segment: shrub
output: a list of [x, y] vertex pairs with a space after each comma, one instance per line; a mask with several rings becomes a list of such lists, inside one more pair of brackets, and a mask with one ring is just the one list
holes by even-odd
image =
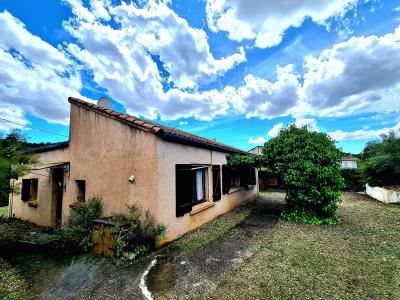
[[391, 186], [400, 185], [400, 139], [393, 131], [388, 134], [381, 136], [382, 140], [380, 142], [376, 141], [368, 143], [364, 149], [361, 156], [362, 159], [359, 167], [364, 180], [373, 186]]
[[128, 208], [128, 217], [122, 225], [115, 228], [115, 234], [117, 235], [116, 242], [116, 251], [117, 257], [131, 260], [147, 253], [151, 250], [155, 248], [156, 239], [165, 235], [166, 231], [166, 226], [162, 224], [156, 223], [150, 212], [146, 210], [144, 215], [142, 218], [142, 213], [138, 207], [134, 205], [130, 205]]
[[343, 177], [345, 185], [344, 190], [351, 191], [360, 191], [364, 190], [365, 181], [359, 169], [341, 169], [341, 176]]
[[58, 233], [62, 242], [63, 246], [67, 252], [88, 251], [93, 245], [91, 241], [91, 222], [92, 220], [100, 218], [102, 214], [102, 210], [101, 197], [97, 196], [90, 198], [88, 202], [82, 203], [71, 209], [70, 215], [67, 220], [65, 226], [61, 227]]
[[279, 172], [287, 189], [287, 205], [282, 217], [295, 221], [300, 221], [304, 223], [322, 224], [327, 223], [336, 223], [340, 220], [335, 217], [338, 202], [340, 201], [340, 192], [344, 185], [343, 179], [340, 174], [340, 168], [339, 161], [341, 156], [340, 152], [336, 147], [334, 141], [325, 134], [321, 133], [308, 131], [307, 127], [299, 128], [292, 125], [281, 131], [277, 137], [272, 139], [265, 144], [263, 150], [269, 169]]

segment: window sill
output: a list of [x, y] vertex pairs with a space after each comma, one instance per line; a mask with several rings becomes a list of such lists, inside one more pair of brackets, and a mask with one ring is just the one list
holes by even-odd
[[209, 208], [215, 206], [215, 202], [214, 202], [207, 201], [200, 204], [194, 206], [193, 208], [194, 208], [190, 213], [191, 216], [196, 214]]
[[244, 187], [233, 187], [229, 190], [228, 194], [231, 194], [244, 189], [242, 188]]
[[38, 202], [35, 200], [31, 200], [33, 201], [29, 201], [25, 202], [31, 207], [36, 208], [38, 207]]
[[72, 209], [75, 209], [81, 205], [81, 204], [85, 202], [75, 202], [71, 204], [68, 206]]

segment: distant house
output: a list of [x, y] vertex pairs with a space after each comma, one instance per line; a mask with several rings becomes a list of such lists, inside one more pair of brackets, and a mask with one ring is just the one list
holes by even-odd
[[256, 154], [262, 154], [262, 152], [263, 146], [257, 146], [253, 148], [248, 151], [249, 153]]
[[357, 167], [357, 163], [358, 159], [357, 158], [350, 155], [351, 156], [343, 156], [341, 159], [341, 168], [344, 169], [356, 169]]
[[231, 169], [227, 164], [227, 155], [246, 152], [222, 143], [112, 110], [109, 105], [104, 105], [105, 99], [97, 105], [74, 98], [68, 98], [71, 104], [69, 141], [45, 146], [27, 151], [38, 154], [40, 162], [30, 173], [12, 183], [21, 186], [21, 193], [10, 195], [10, 212], [12, 216], [30, 221], [43, 226], [54, 226], [65, 221], [72, 207], [96, 195], [102, 196], [104, 216], [127, 213], [127, 205], [135, 203], [144, 210], [149, 210], [156, 220], [168, 226], [167, 240], [171, 240], [195, 228], [253, 198], [258, 192], [257, 169], [251, 168]]

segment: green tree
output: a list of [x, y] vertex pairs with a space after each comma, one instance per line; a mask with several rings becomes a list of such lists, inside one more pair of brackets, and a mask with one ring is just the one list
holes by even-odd
[[340, 151], [336, 148], [335, 143], [330, 137], [323, 133], [313, 132], [309, 131], [306, 127], [300, 128], [293, 125], [281, 131], [277, 137], [272, 139], [265, 144], [263, 150], [266, 160], [268, 169], [275, 170], [281, 174], [283, 181], [287, 188], [287, 207], [282, 216], [290, 220], [306, 223], [322, 224], [327, 223], [336, 223], [340, 220], [335, 215], [336, 210], [344, 183], [343, 179], [340, 174], [340, 167], [339, 163], [341, 155]]
[[10, 180], [24, 175], [29, 169], [28, 165], [32, 164], [36, 162], [35, 156], [21, 153], [19, 152], [29, 147], [25, 137], [21, 134], [19, 130], [13, 130], [4, 137], [0, 135], [0, 206], [7, 205], [10, 191], [11, 193]]
[[387, 186], [400, 185], [400, 139], [393, 130], [389, 134], [381, 136], [382, 140], [378, 141], [369, 142], [364, 149], [361, 156], [361, 160], [359, 167], [362, 175], [366, 182], [373, 186]]

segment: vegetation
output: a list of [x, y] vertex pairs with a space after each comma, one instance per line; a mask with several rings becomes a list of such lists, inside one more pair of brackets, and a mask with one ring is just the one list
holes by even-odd
[[[187, 293], [186, 298], [207, 299], [393, 299], [400, 299], [400, 286], [398, 280], [400, 265], [400, 211], [397, 205], [390, 205], [372, 201], [368, 196], [344, 192], [337, 213], [342, 219], [341, 225], [333, 226], [314, 226], [278, 220], [279, 213], [284, 206], [285, 193], [262, 193], [258, 200], [237, 208], [189, 233], [162, 249], [165, 259], [160, 259], [154, 269], [161, 289], [166, 287], [165, 282], [171, 282], [172, 292]], [[132, 283], [138, 281], [152, 259], [146, 258], [132, 265], [123, 266], [94, 255], [49, 257], [44, 255], [16, 252], [4, 263], [0, 260], [0, 277], [6, 280], [0, 288], [0, 298], [15, 299], [57, 298], [54, 294], [60, 290], [60, 282], [67, 290], [66, 298], [100, 298], [105, 296], [140, 298], [141, 294]], [[181, 283], [185, 282], [188, 275], [200, 283], [199, 287], [184, 289]], [[224, 259], [222, 255], [215, 257], [214, 253], [226, 251], [227, 247], [235, 254]], [[3, 221], [0, 225], [0, 239], [3, 233], [2, 228], [12, 225]], [[231, 260], [240, 252], [245, 259]], [[93, 282], [85, 281], [89, 276], [93, 276]], [[81, 285], [77, 284], [81, 279], [86, 283]], [[148, 286], [151, 293], [155, 286]], [[191, 294], [201, 291], [195, 297]], [[228, 269], [229, 263], [235, 267]], [[146, 283], [152, 276], [151, 271]]]
[[215, 219], [209, 222], [185, 235], [181, 238], [173, 242], [172, 246], [178, 248], [185, 253], [193, 251], [211, 244], [223, 236], [233, 228], [237, 225], [244, 221], [250, 214], [252, 205], [251, 204], [247, 204], [239, 207], [234, 210]]
[[[338, 226], [313, 226], [281, 221], [263, 232], [259, 226], [251, 232], [258, 235], [248, 243], [253, 247], [260, 247], [243, 265], [227, 275], [221, 283], [214, 290], [200, 298], [207, 299], [352, 299], [400, 299], [400, 286], [398, 281], [400, 262], [400, 222], [400, 209], [396, 206], [376, 202], [366, 196], [353, 193], [342, 193], [342, 201], [337, 212], [343, 221]], [[273, 202], [283, 206], [284, 193], [279, 197], [274, 193], [261, 193], [266, 202], [265, 215], [274, 210]]]
[[95, 196], [90, 199], [85, 203], [81, 203], [72, 209], [65, 225], [59, 229], [58, 234], [65, 252], [72, 252], [87, 251], [93, 247], [91, 239], [91, 221], [100, 218], [102, 214], [102, 210], [101, 197]]
[[4, 218], [8, 217], [8, 206], [3, 206], [5, 207], [0, 207], [0, 218]]
[[359, 165], [360, 170], [364, 180], [372, 186], [389, 186], [400, 185], [400, 139], [393, 131], [386, 135], [382, 135], [382, 140], [368, 143], [364, 149], [361, 156], [361, 162]]
[[340, 200], [340, 191], [344, 186], [344, 182], [341, 176], [339, 164], [341, 153], [336, 147], [334, 142], [327, 134], [309, 131], [306, 126], [302, 128], [292, 125], [280, 131], [279, 135], [264, 144], [263, 155], [236, 155], [229, 157], [229, 165], [249, 165], [260, 167], [264, 170], [280, 173], [287, 190], [287, 209], [282, 213], [282, 217], [296, 222], [318, 224], [335, 224], [340, 221], [335, 215], [337, 205]]
[[341, 169], [341, 175], [343, 178], [345, 183], [344, 190], [351, 191], [361, 191], [365, 190], [364, 186], [365, 184], [365, 180], [362, 175], [360, 171], [360, 169], [352, 169], [344, 168], [346, 169]]
[[150, 212], [146, 210], [143, 217], [139, 208], [135, 205], [130, 205], [128, 208], [128, 218], [122, 222], [122, 225], [117, 227], [114, 231], [117, 236], [116, 241], [116, 251], [117, 257], [129, 260], [132, 260], [147, 253], [155, 248], [156, 239], [163, 237], [166, 233], [166, 226], [162, 224], [156, 223]]
[[29, 146], [25, 137], [17, 130], [12, 130], [4, 139], [0, 134], [0, 206], [4, 206], [8, 204], [9, 195], [12, 188], [16, 192], [18, 191], [18, 187], [10, 186], [10, 180], [24, 175], [29, 170], [27, 165], [36, 163], [36, 157], [32, 155], [24, 154], [18, 152], [25, 149]]
[[15, 268], [14, 268], [4, 260], [0, 258], [0, 299], [7, 300], [22, 300], [27, 299], [26, 287], [26, 283]]

